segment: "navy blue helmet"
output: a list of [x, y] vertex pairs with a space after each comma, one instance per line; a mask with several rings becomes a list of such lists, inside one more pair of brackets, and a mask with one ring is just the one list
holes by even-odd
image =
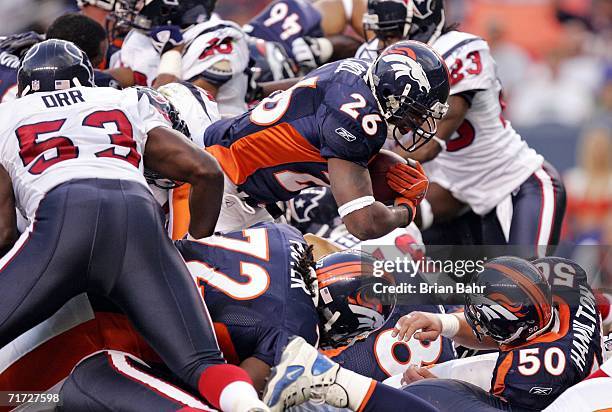
[[298, 70], [297, 66], [293, 60], [289, 57], [283, 47], [278, 43], [252, 37], [248, 39], [250, 59], [252, 60], [251, 69], [255, 82], [267, 82], [281, 80], [295, 77]]
[[374, 265], [375, 260], [371, 255], [355, 250], [347, 250], [325, 256], [317, 261], [315, 268], [318, 284], [319, 295], [317, 308], [321, 324], [320, 329], [320, 347], [325, 349], [351, 345], [356, 339], [364, 338], [370, 333], [382, 327], [391, 314], [395, 306], [395, 295], [389, 295], [387, 301], [375, 293], [374, 284], [392, 285], [396, 283], [393, 277], [386, 273], [379, 277], [375, 276]]
[[465, 312], [465, 318], [479, 340], [484, 336], [488, 336], [502, 344], [518, 344], [523, 343], [548, 330], [554, 319], [551, 287], [542, 273], [529, 261], [516, 257], [500, 257], [490, 260], [486, 263], [482, 272], [478, 273], [472, 278], [470, 283], [480, 287], [484, 286], [484, 293], [471, 293], [466, 295]]
[[409, 28], [408, 39], [420, 41], [431, 45], [442, 33], [446, 21], [445, 17], [443, 0], [424, 0], [420, 1], [413, 1], [409, 2], [413, 5], [413, 10], [412, 23]]
[[[393, 127], [393, 137], [404, 150], [413, 151], [431, 139], [437, 133], [437, 125], [436, 121], [442, 118], [448, 110], [447, 100], [450, 92], [450, 85], [448, 69], [444, 61], [435, 51], [425, 44], [414, 41], [400, 41], [386, 48], [372, 64], [366, 75], [366, 80], [375, 97], [382, 115]], [[412, 134], [412, 143], [407, 147], [403, 145], [404, 136]]]
[[379, 39], [384, 40], [388, 38], [403, 39], [407, 38], [412, 21], [413, 11], [412, 1], [396, 0], [369, 0], [367, 6], [367, 12], [363, 18], [363, 27], [365, 33], [372, 31]]
[[138, 0], [118, 0], [114, 14], [120, 24], [126, 24], [132, 27], [142, 30], [149, 30], [155, 26], [172, 25], [179, 26], [183, 28], [209, 20], [216, 5], [216, 0], [150, 0], [146, 1]]
[[78, 86], [94, 87], [94, 71], [86, 54], [74, 44], [65, 40], [53, 39], [36, 44], [29, 49], [21, 62], [18, 72], [18, 94], [21, 96], [36, 92], [46, 92], [65, 89]]

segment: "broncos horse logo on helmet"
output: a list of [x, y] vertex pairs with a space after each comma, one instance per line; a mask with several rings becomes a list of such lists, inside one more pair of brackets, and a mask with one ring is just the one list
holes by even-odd
[[348, 250], [327, 255], [317, 261], [315, 268], [317, 279], [319, 295], [317, 308], [321, 322], [321, 334], [320, 347], [326, 349], [349, 345], [358, 339], [366, 337], [370, 333], [383, 326], [391, 314], [395, 306], [395, 295], [390, 295], [387, 301], [373, 291], [376, 283], [391, 285], [395, 283], [394, 277], [387, 273], [379, 277], [374, 275], [374, 256], [355, 250]]
[[472, 293], [466, 296], [465, 311], [466, 320], [478, 338], [488, 336], [502, 344], [518, 344], [526, 342], [547, 331], [555, 320], [551, 287], [541, 271], [529, 261], [515, 257], [500, 257], [491, 260], [485, 264], [483, 271], [475, 275], [471, 282], [475, 285], [483, 287], [485, 292], [481, 294]]
[[209, 20], [216, 5], [216, 0], [117, 0], [117, 5], [115, 8], [114, 14], [120, 23], [141, 30], [149, 30], [155, 26], [174, 25], [184, 28]]
[[[427, 45], [413, 41], [400, 41], [385, 49], [371, 65], [366, 74], [366, 80], [374, 95], [382, 115], [393, 127], [393, 136], [397, 143], [406, 151], [414, 151], [432, 138], [437, 133], [437, 125], [436, 121], [442, 118], [448, 110], [447, 100], [450, 92], [449, 72], [443, 59]], [[407, 147], [403, 144], [404, 137], [412, 132], [412, 144]]]

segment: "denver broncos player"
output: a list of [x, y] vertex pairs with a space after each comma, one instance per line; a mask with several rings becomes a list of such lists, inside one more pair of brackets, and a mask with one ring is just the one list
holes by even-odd
[[361, 18], [366, 9], [366, 0], [319, 0], [311, 3], [303, 0], [278, 0], [271, 3], [247, 24], [242, 28], [251, 36], [280, 44], [288, 55], [298, 63], [303, 75], [329, 61], [332, 56], [340, 54], [339, 58], [352, 57], [360, 43], [351, 37], [340, 35], [347, 26], [352, 26], [356, 33], [361, 34]]
[[[62, 40], [48, 40], [32, 47], [22, 61], [18, 74], [19, 98], [12, 104], [2, 106], [2, 142], [0, 146], [1, 236], [0, 248], [11, 248], [1, 259], [0, 343], [3, 347], [53, 314], [71, 299], [89, 291], [107, 297], [119, 305], [169, 366], [187, 386], [218, 407], [221, 398], [245, 399], [252, 408], [260, 403], [247, 375], [240, 369], [224, 363], [203, 303], [195, 291], [186, 265], [164, 232], [159, 207], [149, 191], [142, 173], [143, 156], [151, 168], [172, 178], [192, 183], [191, 199], [200, 198], [198, 212], [192, 216], [191, 229], [203, 237], [212, 232], [221, 201], [222, 175], [213, 158], [170, 128], [148, 97], [133, 90], [120, 91], [110, 88], [94, 88], [92, 67], [84, 53], [73, 44]], [[15, 205], [33, 222], [20, 237], [16, 236]]]
[[[500, 257], [487, 262], [485, 269], [474, 277], [471, 282], [485, 287], [485, 294], [467, 294], [464, 315], [430, 316], [421, 313], [402, 318], [398, 324], [398, 338], [414, 335], [417, 339], [431, 339], [441, 334], [450, 337], [458, 343], [468, 347], [497, 348], [499, 353], [491, 384], [491, 392], [487, 393], [468, 384], [450, 380], [429, 380], [409, 386], [406, 390], [426, 399], [436, 398], [442, 410], [457, 410], [457, 399], [471, 399], [465, 409], [489, 406], [505, 409], [512, 408], [535, 410], [543, 409], [568, 388], [584, 379], [602, 363], [600, 317], [595, 298], [582, 268], [574, 262], [563, 258], [551, 257], [536, 260], [532, 263], [516, 257]], [[404, 376], [409, 383], [415, 376]]]
[[[412, 39], [427, 43], [443, 57], [450, 69], [451, 89], [449, 101], [449, 112], [440, 123], [436, 136], [428, 143], [410, 155], [414, 160], [430, 161], [424, 166], [432, 181], [451, 192], [456, 199], [470, 206], [475, 213], [485, 217], [483, 244], [524, 244], [524, 257], [543, 256], [547, 248], [537, 248], [536, 245], [554, 245], [558, 242], [565, 206], [564, 186], [554, 168], [544, 161], [543, 157], [531, 149], [503, 116], [504, 105], [502, 86], [496, 74], [496, 66], [486, 41], [477, 36], [455, 30], [455, 26], [446, 26], [443, 0], [430, 0], [405, 2], [390, 0], [369, 0], [368, 13], [364, 18], [364, 28], [375, 34], [375, 38], [364, 44], [358, 53], [358, 57], [376, 56], [379, 50], [401, 39]], [[431, 222], [440, 206], [435, 204], [436, 199], [430, 198], [433, 204], [423, 203], [420, 209], [422, 219]]]
[[248, 82], [247, 72], [249, 61], [249, 53], [246, 37], [239, 26], [229, 21], [224, 21], [213, 15], [216, 0], [180, 0], [176, 1], [154, 0], [145, 3], [134, 0], [118, 0], [119, 5], [114, 13], [119, 22], [133, 28], [125, 38], [116, 67], [128, 67], [132, 69], [136, 84], [156, 87], [166, 83], [178, 80], [190, 81], [211, 93], [217, 101], [221, 115], [233, 116], [241, 114], [247, 110], [245, 99]]
[[407, 226], [412, 220], [414, 206], [426, 191], [427, 182], [419, 167], [415, 168], [402, 164], [391, 168], [387, 176], [389, 184], [397, 192], [396, 207], [388, 208], [373, 198], [367, 163], [380, 149], [387, 137], [387, 130], [390, 125], [396, 137], [413, 129], [416, 139], [422, 134], [435, 133], [435, 121], [444, 115], [449, 84], [445, 65], [431, 49], [417, 42], [401, 42], [391, 47], [371, 65], [361, 60], [350, 59], [328, 64], [314, 71], [291, 88], [268, 97], [242, 116], [217, 122], [206, 130], [204, 140], [207, 150], [217, 158], [226, 175], [226, 197], [217, 230], [224, 231], [243, 228], [270, 217], [261, 206], [292, 198], [305, 187], [329, 185], [339, 206], [339, 212], [349, 231], [360, 239], [377, 238], [400, 226]]

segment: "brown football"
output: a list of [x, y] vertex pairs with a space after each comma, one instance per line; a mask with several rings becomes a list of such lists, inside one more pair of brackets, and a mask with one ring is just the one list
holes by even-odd
[[397, 197], [397, 193], [388, 186], [386, 179], [386, 174], [389, 168], [398, 163], [407, 163], [407, 161], [399, 155], [388, 150], [383, 149], [369, 162], [368, 167], [372, 183], [374, 197], [376, 200], [388, 205], [393, 204], [394, 199]]

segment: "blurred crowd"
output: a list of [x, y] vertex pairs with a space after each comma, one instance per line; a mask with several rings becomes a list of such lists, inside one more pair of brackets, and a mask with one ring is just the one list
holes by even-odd
[[[505, 99], [508, 103], [506, 116], [528, 141], [565, 173], [569, 201], [566, 219], [565, 238], [573, 241], [612, 244], [612, 46], [612, 0], [448, 0], [449, 21], [460, 21], [462, 29], [482, 36], [488, 41], [498, 64], [499, 76], [505, 87]], [[4, 17], [0, 30], [0, 35], [32, 29], [42, 32], [53, 19], [64, 12], [76, 10], [75, 0], [1, 0], [0, 15]], [[217, 10], [223, 17], [244, 24], [267, 4], [268, 0], [219, 0]]]

